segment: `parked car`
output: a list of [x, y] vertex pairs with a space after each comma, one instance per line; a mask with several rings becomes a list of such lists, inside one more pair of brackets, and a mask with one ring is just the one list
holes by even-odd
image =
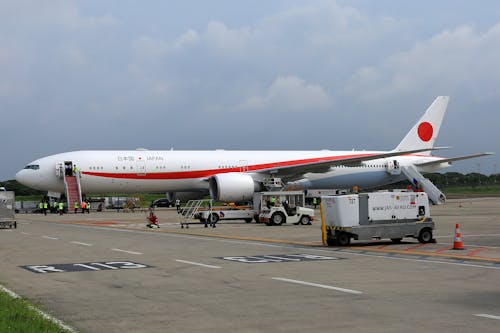
[[173, 207], [174, 205], [174, 203], [167, 198], [159, 198], [161, 199], [157, 199], [152, 202], [150, 207], [154, 208], [161, 207]]

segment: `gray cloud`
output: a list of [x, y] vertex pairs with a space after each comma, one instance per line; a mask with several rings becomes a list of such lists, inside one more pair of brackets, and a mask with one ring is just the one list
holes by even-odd
[[[395, 146], [436, 95], [449, 94], [452, 99], [438, 143], [456, 147], [450, 155], [486, 150], [499, 151], [498, 125], [500, 36], [496, 2], [488, 2], [480, 8], [455, 6], [452, 19], [441, 9], [428, 14], [424, 5], [412, 5], [412, 11], [404, 13], [390, 2], [374, 8], [369, 2], [293, 1], [257, 5], [253, 2], [216, 1], [208, 5], [196, 3], [200, 10], [189, 14], [193, 5], [152, 2], [139, 8], [133, 2], [83, 2], [61, 1], [4, 1], [0, 6], [0, 112], [5, 136], [15, 138], [14, 148], [0, 148], [3, 163], [0, 179], [9, 179], [26, 163], [40, 156], [76, 149], [128, 149], [138, 147], [157, 149], [291, 149], [352, 148], [389, 149]], [[492, 170], [498, 157], [478, 160]], [[478, 168], [474, 162], [457, 164], [465, 171]], [[452, 2], [437, 5], [446, 8]]]

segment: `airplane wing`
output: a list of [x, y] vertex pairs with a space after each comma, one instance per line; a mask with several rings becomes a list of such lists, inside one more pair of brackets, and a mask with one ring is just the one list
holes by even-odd
[[411, 154], [426, 151], [444, 149], [448, 147], [437, 147], [435, 148], [430, 148], [400, 151], [394, 151], [383, 153], [368, 153], [358, 152], [352, 157], [335, 156], [322, 158], [314, 162], [306, 162], [302, 164], [295, 164], [292, 166], [279, 166], [258, 171], [258, 173], [267, 173], [277, 177], [279, 177], [287, 181], [302, 178], [302, 175], [306, 173], [321, 173], [328, 172], [332, 166], [353, 166], [358, 165], [362, 162], [372, 160], [390, 157]]
[[496, 153], [490, 152], [483, 152], [485, 153], [480, 153], [471, 155], [467, 155], [458, 157], [450, 158], [446, 158], [433, 161], [415, 164], [417, 166], [423, 167], [430, 166], [438, 164], [462, 160], [474, 158], [484, 156], [493, 155]]

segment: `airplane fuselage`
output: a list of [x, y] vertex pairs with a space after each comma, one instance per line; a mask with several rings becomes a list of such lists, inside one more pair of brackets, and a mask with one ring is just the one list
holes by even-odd
[[[116, 192], [120, 193], [153, 192], [196, 191], [208, 190], [209, 185], [207, 179], [217, 174], [232, 173], [243, 173], [253, 175], [266, 170], [318, 161], [342, 159], [381, 153], [380, 151], [228, 151], [221, 150], [211, 151], [150, 151], [135, 150], [131, 151], [77, 151], [53, 155], [33, 161], [16, 175], [16, 179], [36, 189], [64, 193], [64, 181], [56, 172], [57, 168], [65, 162], [71, 162], [79, 168], [81, 188], [83, 193], [105, 193]], [[362, 162], [359, 166], [351, 167], [346, 166], [332, 167], [328, 173], [307, 173], [303, 179], [295, 182], [307, 188], [344, 188], [356, 185], [362, 188], [378, 186], [403, 180], [404, 176], [389, 172], [390, 162], [396, 160], [400, 166], [436, 160], [441, 158], [433, 156], [414, 154]], [[448, 165], [438, 165], [420, 172], [432, 172]]]

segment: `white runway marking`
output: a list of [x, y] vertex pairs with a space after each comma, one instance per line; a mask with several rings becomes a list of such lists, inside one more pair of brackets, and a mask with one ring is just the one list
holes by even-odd
[[363, 292], [354, 290], [342, 288], [326, 285], [319, 284], [308, 282], [297, 280], [288, 279], [286, 278], [272, 277], [273, 280], [275, 280], [292, 283], [303, 285], [316, 287], [333, 290], [354, 294], [363, 294], [361, 293]]
[[500, 266], [496, 266], [475, 264], [469, 264], [458, 262], [450, 262], [435, 260], [425, 259], [400, 258], [392, 256], [386, 256], [378, 254], [359, 253], [348, 251], [338, 251], [334, 249], [321, 249], [292, 245], [276, 244], [264, 243], [256, 241], [222, 239], [216, 238], [203, 237], [191, 235], [152, 233], [146, 231], [136, 230], [130, 230], [115, 228], [75, 225], [61, 225], [64, 227], [71, 228], [104, 230], [123, 233], [142, 234], [157, 237], [165, 237], [189, 239], [199, 240], [211, 242], [215, 242], [250, 245], [262, 247], [277, 248], [284, 248], [288, 249], [293, 248], [306, 248], [310, 251], [333, 254], [331, 253], [341, 253], [345, 255], [373, 257], [382, 259], [395, 260], [401, 260], [437, 264], [452, 265], [466, 267], [480, 268], [500, 270]]
[[21, 232], [22, 234], [27, 235], [31, 235], [31, 233], [23, 232]]
[[474, 316], [476, 316], [486, 318], [498, 320], [500, 320], [500, 316], [496, 316], [487, 314], [474, 314]]
[[54, 240], [58, 240], [58, 238], [45, 235], [40, 237], [42, 237], [42, 238]]
[[115, 248], [110, 250], [114, 251], [123, 252], [131, 254], [140, 255], [144, 254], [143, 253], [132, 251], [124, 250]]
[[79, 245], [88, 246], [93, 246], [93, 244], [86, 243], [74, 241], [71, 241], [70, 243]]
[[210, 265], [194, 262], [182, 260], [176, 259], [175, 261], [188, 264], [200, 266], [210, 268], [221, 268], [220, 266]]

